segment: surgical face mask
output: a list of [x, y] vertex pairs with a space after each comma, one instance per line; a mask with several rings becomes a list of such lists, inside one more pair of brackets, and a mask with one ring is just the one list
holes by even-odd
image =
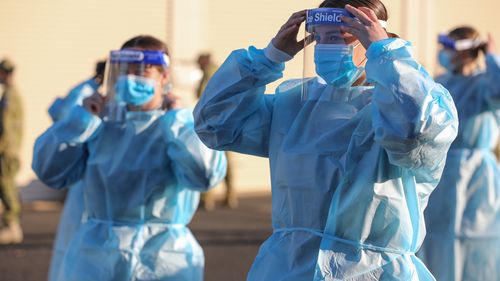
[[116, 91], [117, 95], [120, 99], [126, 103], [131, 105], [138, 106], [145, 104], [150, 101], [153, 97], [155, 93], [155, 87], [156, 81], [152, 79], [134, 75], [123, 75], [118, 78], [116, 85]]
[[349, 87], [360, 77], [364, 70], [364, 68], [356, 66], [353, 61], [353, 51], [359, 44], [355, 46], [340, 44], [317, 44], [315, 47], [315, 58], [316, 72], [327, 84], [339, 87]]
[[455, 68], [455, 66], [452, 62], [453, 56], [449, 51], [441, 50], [440, 50], [438, 54], [438, 58], [439, 62], [443, 68], [444, 67], [448, 72], [453, 72]]

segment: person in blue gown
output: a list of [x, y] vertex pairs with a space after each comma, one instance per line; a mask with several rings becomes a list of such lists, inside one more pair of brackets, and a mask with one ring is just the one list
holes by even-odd
[[[265, 94], [266, 86], [282, 77], [286, 62], [304, 48], [304, 41], [297, 41], [297, 34], [307, 15], [307, 10], [294, 13], [265, 49], [251, 48], [233, 51], [210, 81], [194, 111], [196, 132], [207, 146], [220, 150], [227, 150], [269, 158], [272, 184], [272, 219], [273, 233], [262, 245], [248, 274], [247, 281], [362, 280], [435, 280], [415, 254], [425, 237], [424, 210], [429, 196], [439, 182], [449, 147], [457, 133], [458, 121], [455, 106], [448, 91], [433, 80], [413, 56], [410, 43], [400, 38], [391, 38], [379, 21], [387, 21], [387, 11], [380, 1], [328, 0], [321, 3], [320, 8], [344, 8], [356, 18], [343, 17], [342, 36], [346, 44], [315, 49], [316, 70], [319, 77], [284, 81], [271, 95]], [[302, 93], [303, 87], [309, 88], [307, 96]], [[338, 11], [325, 9], [326, 13]]]
[[[87, 219], [84, 210], [83, 185], [80, 181], [67, 188], [68, 190], [59, 222], [53, 248], [49, 271], [48, 280], [57, 280], [58, 273], [61, 267], [61, 263], [70, 240], [81, 224], [82, 220]], [[96, 92], [102, 84], [104, 75], [105, 65], [105, 61], [101, 61], [96, 64], [95, 73], [92, 77], [80, 83], [71, 89], [65, 98], [57, 98], [49, 108], [48, 112], [53, 122], [64, 119], [74, 107], [83, 105], [83, 100]]]
[[[478, 31], [474, 28], [465, 26], [454, 29], [441, 42], [443, 47], [439, 54], [439, 62], [448, 71], [435, 79], [450, 91], [457, 107], [460, 125], [457, 139], [453, 143], [450, 149], [442, 179], [435, 191], [431, 195], [425, 215], [428, 232], [420, 254], [428, 267], [438, 280], [449, 281], [500, 280], [500, 172], [494, 151], [499, 137], [500, 113], [500, 56], [495, 53], [495, 44], [491, 36], [486, 40], [481, 40]], [[484, 57], [486, 68], [479, 67]]]
[[32, 166], [38, 177], [50, 187], [63, 188], [81, 180], [84, 187], [85, 211], [88, 218], [79, 228], [70, 242], [57, 280], [152, 280], [203, 281], [204, 258], [202, 249], [187, 227], [198, 205], [200, 192], [214, 186], [224, 178], [226, 163], [224, 154], [207, 148], [196, 135], [191, 111], [187, 109], [176, 109], [166, 110], [163, 93], [170, 80], [168, 53], [165, 44], [154, 37], [143, 35], [128, 40], [117, 53], [121, 60], [134, 62], [125, 67], [112, 68], [127, 72], [115, 78], [114, 99], [126, 104], [123, 119], [111, 118], [112, 114], [106, 115], [113, 97], [95, 94], [85, 99], [82, 106], [75, 107], [68, 116], [54, 124], [36, 140]]

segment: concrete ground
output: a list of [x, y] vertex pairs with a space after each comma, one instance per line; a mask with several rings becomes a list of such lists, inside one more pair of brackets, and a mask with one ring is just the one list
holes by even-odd
[[[261, 243], [271, 234], [271, 198], [267, 195], [240, 197], [239, 208], [231, 209], [221, 206], [210, 212], [200, 209], [195, 216], [190, 226], [192, 231], [199, 241], [205, 252], [206, 265], [205, 270], [205, 281], [238, 281], [245, 280], [248, 271]], [[25, 233], [25, 240], [21, 245], [0, 246], [0, 281], [41, 281], [46, 280], [54, 236], [60, 213], [60, 206], [55, 203], [33, 203], [26, 206], [23, 212], [22, 222]]]

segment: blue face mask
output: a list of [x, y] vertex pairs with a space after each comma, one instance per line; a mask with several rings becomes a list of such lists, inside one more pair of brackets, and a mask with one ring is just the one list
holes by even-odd
[[446, 69], [448, 72], [452, 72], [455, 70], [455, 66], [452, 62], [453, 56], [449, 51], [441, 50], [440, 50], [438, 54], [438, 60], [442, 67]]
[[349, 45], [333, 44], [317, 44], [315, 47], [315, 59], [316, 71], [319, 76], [326, 81], [327, 84], [333, 85], [339, 87], [349, 87], [360, 77], [364, 70], [364, 68], [356, 66], [353, 61], [353, 51], [355, 47]]
[[155, 93], [155, 87], [156, 81], [153, 79], [143, 77], [134, 75], [123, 75], [118, 78], [115, 88], [116, 89], [117, 97], [126, 103], [131, 105], [138, 106], [142, 105], [150, 101], [153, 97]]

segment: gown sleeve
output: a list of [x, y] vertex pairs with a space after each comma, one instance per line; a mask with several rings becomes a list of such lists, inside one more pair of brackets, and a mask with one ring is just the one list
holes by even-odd
[[274, 100], [274, 95], [264, 95], [266, 85], [282, 77], [285, 64], [272, 61], [265, 56], [263, 51], [251, 46], [248, 50], [236, 50], [231, 54], [209, 82], [205, 91], [195, 109], [194, 114], [196, 131], [203, 142], [209, 147], [220, 150], [228, 150], [263, 157], [268, 157], [270, 132]]
[[81, 106], [76, 106], [67, 117], [55, 123], [36, 140], [33, 155], [32, 168], [40, 180], [50, 187], [60, 189], [69, 186], [81, 179], [84, 173], [88, 154], [87, 143], [99, 133], [102, 125], [102, 120], [90, 113]]
[[194, 130], [194, 123], [191, 110], [184, 109], [167, 112], [165, 124], [166, 126], [165, 135], [168, 145], [167, 154], [171, 161], [171, 166], [178, 181], [181, 186], [194, 190], [205, 191], [216, 185], [225, 177], [226, 173], [227, 162], [223, 152], [210, 149], [201, 142]]
[[386, 151], [392, 164], [413, 170], [418, 174], [427, 177], [425, 180], [437, 180], [441, 173], [449, 146], [456, 137], [458, 128], [458, 121], [456, 108], [449, 92], [441, 85], [435, 82], [426, 71], [413, 57], [410, 44], [402, 39], [386, 39], [372, 44], [367, 51], [367, 79], [375, 85], [373, 97], [373, 125], [375, 133], [375, 139]]

